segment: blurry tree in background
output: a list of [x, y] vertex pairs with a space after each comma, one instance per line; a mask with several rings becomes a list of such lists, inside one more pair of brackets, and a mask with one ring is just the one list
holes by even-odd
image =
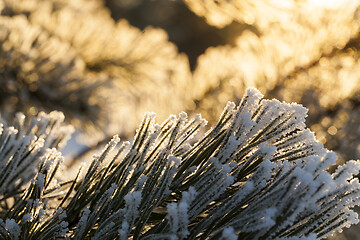
[[[126, 120], [129, 115], [135, 120], [140, 120], [145, 111], [156, 111], [161, 121], [170, 113], [199, 110], [213, 123], [227, 100], [238, 101], [247, 86], [256, 86], [269, 97], [302, 103], [310, 109], [309, 124], [326, 146], [340, 153], [340, 159], [359, 158], [358, 140], [360, 133], [353, 127], [357, 126], [359, 81], [358, 59], [359, 5], [356, 1], [346, 1], [341, 4], [331, 1], [271, 1], [170, 1], [166, 0], [142, 1], [108, 0], [106, 8], [101, 1], [29, 0], [2, 0], [1, 5], [1, 43], [1, 72], [2, 76], [1, 95], [2, 117], [11, 117], [16, 111], [23, 111], [33, 115], [42, 110], [62, 110], [73, 124], [91, 134], [87, 141], [95, 142], [119, 132], [128, 137], [137, 126]], [[191, 77], [188, 59], [183, 53], [179, 54], [174, 44], [168, 41], [165, 29], [171, 39], [189, 58], [191, 67], [194, 71]], [[131, 26], [124, 18], [139, 28]]]
[[[213, 122], [226, 101], [231, 100], [238, 101], [247, 86], [256, 86], [270, 97], [299, 102], [310, 108], [310, 125], [328, 147], [339, 152], [340, 159], [360, 157], [358, 146], [359, 133], [353, 126], [357, 126], [359, 81], [358, 59], [359, 5], [356, 1], [346, 1], [341, 4], [331, 1], [273, 1], [223, 1], [127, 1], [121, 0], [107, 1], [108, 10], [101, 1], [29, 0], [1, 0], [1, 72], [2, 76], [1, 95], [2, 117], [9, 118], [19, 110], [34, 115], [41, 110], [62, 110], [75, 126], [80, 127], [92, 136], [91, 141], [107, 138], [117, 132], [127, 135], [137, 126], [126, 120], [131, 115], [135, 123], [145, 111], [156, 111], [161, 121], [170, 113], [185, 109], [189, 111], [200, 110], [206, 118]], [[154, 25], [165, 29], [181, 51], [188, 55], [194, 72], [192, 77], [187, 58], [183, 53], [179, 54], [174, 44], [170, 43], [165, 32], [148, 25]], [[140, 28], [132, 27], [124, 18]]]
[[[175, 45], [167, 41], [167, 34], [163, 30], [149, 27], [142, 31], [129, 25], [126, 20], [115, 22], [111, 18], [108, 10], [97, 1], [78, 0], [69, 2], [60, 0], [47, 1], [37, 0], [22, 0], [18, 1], [4, 0], [2, 6], [1, 24], [2, 28], [1, 71], [3, 75], [1, 87], [2, 95], [1, 105], [8, 107], [5, 115], [11, 115], [17, 111], [24, 111], [32, 115], [43, 109], [51, 110], [55, 109], [62, 110], [71, 119], [71, 123], [91, 134], [91, 140], [95, 141], [119, 132], [126, 134], [132, 133], [137, 125], [136, 120], [140, 120], [144, 112], [150, 110], [158, 112], [160, 118], [165, 119], [170, 111], [180, 111], [184, 104], [178, 89], [184, 89], [190, 79], [190, 71], [187, 58], [182, 54], [178, 54]], [[124, 121], [130, 117], [135, 121]]]
[[41, 111], [61, 110], [72, 124], [83, 133], [84, 139], [89, 145], [107, 139], [117, 132], [129, 138], [146, 110], [156, 112], [160, 122], [170, 114], [184, 110], [191, 113], [200, 112], [210, 123], [215, 123], [225, 103], [230, 100], [238, 103], [247, 87], [254, 86], [261, 90], [267, 98], [274, 97], [281, 100], [298, 102], [309, 108], [308, 124], [327, 148], [336, 151], [340, 160], [360, 158], [360, 55], [360, 2], [355, 0], [287, 0], [282, 1], [268, 0], [229, 0], [225, 1], [207, 0], [103, 0], [0, 0], [0, 101], [1, 117], [11, 120], [19, 110], [31, 116]]
[[223, 105], [230, 99], [238, 102], [246, 86], [255, 86], [263, 91], [266, 96], [284, 100], [300, 102], [310, 109], [308, 122], [312, 129], [326, 146], [338, 152], [341, 160], [360, 157], [358, 146], [360, 141], [359, 122], [358, 98], [359, 92], [359, 31], [360, 27], [359, 3], [355, 1], [293, 1], [204, 1], [200, 0], [188, 1], [168, 1], [164, 0], [146, 1], [108, 0], [107, 4], [110, 8], [115, 19], [125, 17], [133, 24], [141, 28], [149, 24], [164, 28], [168, 32], [170, 40], [176, 43], [180, 50], [189, 56], [191, 66], [194, 71], [192, 82], [191, 101], [187, 103], [187, 109], [201, 109], [202, 114], [211, 121], [215, 121]]

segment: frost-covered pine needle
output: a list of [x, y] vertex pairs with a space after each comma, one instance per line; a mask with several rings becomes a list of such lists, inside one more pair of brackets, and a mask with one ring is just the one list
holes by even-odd
[[[331, 174], [326, 170], [336, 162], [336, 155], [323, 147], [305, 125], [306, 109], [299, 105], [282, 103], [276, 100], [264, 100], [256, 89], [249, 88], [238, 107], [229, 102], [220, 118], [218, 124], [205, 133], [201, 130], [207, 122], [198, 115], [190, 120], [185, 113], [171, 117], [159, 126], [154, 122], [155, 114], [146, 115], [131, 143], [121, 143], [116, 135], [100, 154], [93, 159], [83, 177], [79, 174], [69, 182], [51, 184], [62, 158], [55, 149], [46, 151], [39, 159], [40, 165], [22, 191], [15, 191], [10, 197], [5, 190], [0, 207], [0, 238], [5, 239], [49, 239], [53, 238], [82, 239], [263, 239], [321, 239], [333, 233], [358, 222], [358, 216], [352, 209], [360, 204], [360, 183], [354, 176], [359, 172], [360, 162], [351, 161], [339, 167]], [[15, 134], [16, 128], [3, 128], [3, 135], [9, 139]], [[12, 157], [29, 150], [28, 145], [20, 145], [14, 152]], [[0, 143], [0, 155], [8, 154], [7, 140]], [[13, 138], [10, 143], [15, 144], [23, 138]], [[49, 137], [44, 139], [44, 146], [48, 146]], [[10, 171], [16, 171], [18, 165], [13, 165]]]

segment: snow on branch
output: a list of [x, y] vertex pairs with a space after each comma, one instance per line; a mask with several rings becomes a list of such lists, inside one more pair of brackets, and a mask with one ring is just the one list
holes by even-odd
[[[0, 117], [0, 199], [0, 203], [8, 195], [20, 190], [26, 184], [36, 175], [40, 168], [44, 168], [48, 169], [53, 165], [53, 161], [47, 161], [45, 155], [48, 148], [60, 148], [67, 140], [73, 131], [72, 127], [63, 124], [64, 116], [61, 112], [54, 111], [48, 114], [42, 112], [32, 119], [25, 119], [24, 115], [20, 113], [17, 114], [12, 126], [8, 126]], [[43, 175], [40, 172], [36, 183], [44, 183]]]
[[[358, 216], [352, 209], [360, 203], [360, 183], [354, 176], [360, 171], [360, 162], [350, 161], [331, 173], [326, 170], [336, 162], [336, 156], [322, 145], [306, 127], [305, 122], [307, 110], [300, 105], [283, 103], [276, 100], [264, 100], [262, 95], [254, 88], [249, 88], [238, 106], [232, 103], [227, 104], [217, 124], [205, 133], [201, 130], [207, 122], [198, 115], [190, 120], [185, 113], [170, 117], [160, 125], [155, 123], [155, 114], [146, 114], [132, 142], [123, 142], [115, 135], [100, 155], [95, 156], [82, 177], [78, 174], [75, 179], [64, 185], [60, 184], [54, 189], [50, 183], [57, 168], [46, 168], [48, 161], [59, 162], [61, 158], [55, 150], [48, 150], [42, 164], [25, 192], [18, 194], [13, 208], [1, 212], [0, 236], [7, 240], [17, 236], [25, 236], [29, 239], [48, 239], [52, 237], [67, 237], [71, 239], [281, 239], [321, 239], [333, 233], [358, 222]], [[65, 191], [61, 194], [59, 190], [66, 185]]]

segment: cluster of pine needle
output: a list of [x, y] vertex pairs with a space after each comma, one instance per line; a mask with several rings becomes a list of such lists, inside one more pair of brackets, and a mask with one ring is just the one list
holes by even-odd
[[119, 136], [114, 136], [101, 153], [94, 156], [89, 165], [81, 168], [73, 179], [64, 180], [62, 164], [64, 160], [57, 148], [61, 146], [72, 128], [63, 124], [64, 117], [60, 112], [42, 113], [32, 119], [26, 119], [20, 113], [12, 126], [2, 123], [0, 139], [1, 168], [0, 189], [0, 235], [3, 239], [185, 239], [320, 239], [358, 222], [357, 215], [351, 208], [360, 204], [360, 183], [354, 176], [360, 170], [360, 163], [351, 160], [331, 174], [326, 170], [336, 162], [336, 155], [324, 148], [305, 125], [306, 109], [299, 105], [282, 103], [276, 100], [264, 100], [256, 89], [249, 88], [239, 105], [229, 102], [225, 108], [217, 124], [204, 133], [202, 129], [208, 122], [199, 115], [189, 119], [183, 111], [179, 116], [172, 115], [160, 125], [155, 123], [155, 113], [146, 114], [132, 141], [120, 142]]

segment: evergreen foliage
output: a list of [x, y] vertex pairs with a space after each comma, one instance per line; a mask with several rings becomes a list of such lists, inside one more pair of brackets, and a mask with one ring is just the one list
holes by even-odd
[[[145, 111], [156, 111], [163, 121], [172, 111], [180, 111], [185, 102], [181, 97], [185, 87], [190, 78], [189, 64], [186, 56], [178, 53], [176, 46], [168, 41], [166, 33], [161, 29], [149, 27], [142, 31], [132, 26], [124, 19], [116, 22], [112, 19], [109, 12], [99, 0], [86, 1], [82, 0], [67, 1], [61, 0], [0, 0], [0, 77], [0, 106], [4, 109], [3, 118], [10, 119], [19, 111], [34, 115], [43, 110], [48, 111], [58, 110], [64, 112], [71, 124], [91, 136], [82, 139], [95, 142], [121, 131], [125, 135], [133, 132]], [[124, 116], [133, 115], [133, 121], [127, 121]], [[173, 97], [171, 103], [165, 100]]]
[[[80, 169], [76, 177], [69, 181], [56, 181], [62, 158], [60, 153], [55, 149], [40, 152], [38, 147], [25, 143], [32, 132], [41, 136], [46, 147], [56, 147], [68, 127], [61, 127], [62, 117], [59, 113], [42, 114], [27, 127], [17, 120], [14, 127], [2, 127], [0, 153], [10, 155], [4, 162], [8, 166], [2, 176], [10, 176], [14, 165], [29, 159], [37, 165], [30, 182], [26, 185], [27, 176], [9, 179], [7, 186], [16, 186], [1, 191], [0, 208], [0, 235], [2, 239], [48, 239], [55, 238], [78, 239], [278, 239], [320, 239], [358, 222], [357, 215], [352, 209], [360, 203], [360, 185], [358, 179], [353, 176], [360, 171], [360, 162], [350, 161], [339, 167], [332, 174], [325, 170], [335, 163], [336, 155], [323, 147], [305, 125], [306, 109], [299, 105], [282, 103], [277, 100], [264, 100], [256, 89], [250, 88], [246, 92], [239, 105], [229, 102], [225, 108], [217, 124], [205, 133], [201, 130], [207, 122], [198, 115], [191, 119], [183, 112], [176, 116], [171, 116], [160, 125], [155, 123], [155, 113], [146, 114], [132, 142], [123, 142], [115, 135], [100, 154], [93, 157], [93, 161], [84, 169]], [[18, 131], [27, 133], [14, 135]]]
[[[360, 2], [356, 0], [228, 0], [224, 1], [210, 0], [0, 0], [0, 239], [281, 239], [319, 239], [358, 222], [354, 207], [358, 205], [358, 181], [352, 176], [358, 173], [359, 165], [355, 160], [338, 167], [347, 160], [360, 158], [360, 67]], [[65, 161], [60, 151], [74, 129], [76, 129], [77, 141], [90, 145]], [[251, 87], [243, 98], [243, 91], [251, 86], [256, 87], [269, 98], [301, 103], [309, 108], [308, 126], [316, 133], [318, 142], [304, 123], [307, 110], [298, 105], [282, 103], [276, 100], [262, 100], [262, 95]], [[162, 122], [172, 113], [182, 111], [190, 113], [172, 116], [161, 125], [155, 124], [155, 114], [147, 114], [134, 138], [132, 134], [146, 111], [156, 112], [157, 121]], [[102, 153], [97, 151], [107, 143], [115, 133], [131, 142], [121, 142], [115, 135]], [[238, 107], [229, 102], [218, 122], [218, 117], [227, 101], [239, 103]], [[206, 122], [197, 112], [202, 114], [213, 128], [203, 128]], [[338, 154], [339, 159], [323, 147], [321, 143]], [[348, 235], [346, 239], [359, 239], [359, 228], [355, 236]], [[93, 159], [85, 155], [89, 152], [96, 153]], [[337, 240], [344, 236], [334, 235]], [[191, 73], [188, 58], [193, 68]]]
[[[228, 101], [239, 102], [246, 87], [255, 86], [267, 96], [290, 102], [299, 102], [310, 109], [309, 125], [326, 147], [336, 151], [342, 161], [360, 156], [359, 143], [360, 131], [352, 131], [359, 123], [359, 62], [360, 4], [357, 0], [331, 1], [315, 0], [295, 1], [231, 0], [227, 1], [179, 0], [137, 1], [117, 0], [0, 0], [0, 105], [3, 119], [11, 120], [18, 111], [34, 116], [40, 111], [62, 110], [68, 121], [86, 136], [80, 140], [86, 144], [108, 141], [114, 133], [129, 138], [146, 111], [156, 111], [159, 121], [163, 121], [169, 114], [183, 110], [192, 113], [201, 112], [211, 124], [215, 124], [224, 104]], [[190, 36], [190, 46], [196, 46], [195, 41], [201, 39], [202, 51], [196, 50], [197, 64], [193, 63], [194, 71], [190, 72], [187, 56], [178, 52], [176, 46], [168, 40], [167, 32], [151, 26], [154, 22], [143, 22], [138, 29], [122, 18], [132, 16], [131, 23], [138, 22], [136, 18], [159, 19], [170, 35], [170, 40], [180, 43]], [[141, 13], [131, 14], [120, 8], [120, 15], [115, 13], [120, 7], [137, 9]], [[208, 38], [220, 38], [224, 42], [208, 44]], [[178, 15], [172, 28], [168, 16]], [[199, 18], [204, 17], [207, 23], [218, 28], [217, 32]], [[184, 13], [184, 9], [193, 11], [198, 17]], [[114, 9], [106, 9], [105, 4], [114, 6]], [[194, 53], [184, 51], [191, 58]], [[129, 114], [133, 120], [128, 121]]]

